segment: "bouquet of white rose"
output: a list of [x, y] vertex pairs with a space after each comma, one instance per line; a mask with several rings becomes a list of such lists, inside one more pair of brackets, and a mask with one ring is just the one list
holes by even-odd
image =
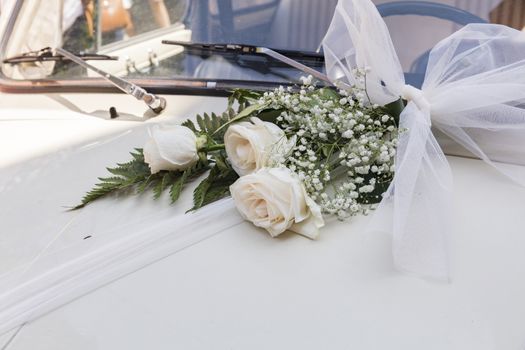
[[[397, 113], [389, 112], [388, 108], [370, 104], [365, 91], [356, 87], [347, 90], [314, 87], [311, 77], [306, 77], [299, 89], [281, 87], [272, 92], [234, 91], [229, 100], [229, 109], [221, 115], [196, 116], [196, 123], [190, 120], [176, 126], [157, 126], [152, 131], [152, 137], [143, 148], [132, 153], [133, 161], [108, 169], [112, 176], [103, 178], [83, 199], [77, 209], [100, 197], [119, 191], [132, 190], [140, 193], [151, 187], [156, 199], [168, 188], [172, 202], [177, 200], [185, 184], [202, 175], [208, 173], [194, 191], [194, 210], [231, 194], [238, 210], [245, 219], [266, 230], [274, 237], [289, 230], [313, 239], [318, 237], [320, 227], [324, 225], [323, 215], [335, 215], [342, 220], [358, 213], [366, 214], [382, 197], [393, 177], [398, 130], [397, 125]], [[366, 73], [358, 72], [363, 81]]]
[[[155, 198], [167, 191], [174, 203], [187, 183], [203, 177], [194, 191], [192, 211], [230, 195], [234, 199], [216, 203], [186, 218], [175, 214], [167, 219], [165, 211], [143, 220], [133, 220], [86, 244], [71, 241], [55, 250], [57, 237], [65, 236], [71, 219], [57, 235], [51, 230], [52, 241], [38, 240], [43, 249], [4, 277], [4, 290], [0, 302], [0, 331], [19, 326], [85, 293], [240, 222], [240, 217], [231, 215], [233, 201], [243, 217], [276, 236], [289, 229], [314, 239], [328, 214], [342, 219], [368, 211], [383, 197], [372, 227], [389, 232], [392, 237], [392, 261], [397, 270], [447, 281], [449, 277], [448, 233], [458, 233], [450, 221], [454, 205], [451, 168], [430, 127], [445, 134], [472, 153], [519, 184], [524, 185], [523, 168], [511, 165], [522, 155], [515, 145], [525, 132], [525, 55], [525, 36], [523, 32], [499, 25], [470, 24], [439, 42], [429, 53], [428, 64], [421, 89], [408, 85], [387, 27], [371, 0], [339, 0], [332, 22], [322, 43], [327, 77], [317, 71], [317, 77], [344, 90], [315, 87], [307, 77], [303, 86], [290, 89], [281, 88], [271, 92], [233, 91], [227, 112], [196, 117], [196, 122], [189, 120], [178, 126], [159, 126], [151, 129], [151, 138], [143, 147], [132, 152], [132, 161], [108, 169], [112, 176], [103, 178], [84, 198], [77, 209], [98, 198], [118, 192], [141, 192], [152, 188]], [[284, 57], [285, 62], [299, 69], [302, 65]], [[16, 248], [20, 242], [18, 235], [11, 240]], [[79, 224], [70, 231], [79, 234]], [[93, 220], [88, 212], [84, 220]]]

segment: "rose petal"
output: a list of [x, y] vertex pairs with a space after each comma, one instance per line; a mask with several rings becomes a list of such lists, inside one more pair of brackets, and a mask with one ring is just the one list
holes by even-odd
[[308, 196], [304, 187], [296, 175], [286, 168], [276, 168], [270, 169], [264, 168], [254, 173], [241, 177], [230, 188], [233, 199], [241, 215], [256, 226], [266, 229], [273, 238], [289, 229], [310, 238], [314, 239], [318, 237], [320, 227], [324, 225], [320, 207]]
[[184, 170], [196, 163], [198, 159], [196, 140], [196, 136], [189, 128], [178, 125], [176, 126], [167, 126], [161, 127], [157, 126], [153, 127], [151, 131], [152, 137], [145, 145], [143, 149], [144, 157], [145, 162], [149, 165], [152, 173], [156, 173], [162, 170]]

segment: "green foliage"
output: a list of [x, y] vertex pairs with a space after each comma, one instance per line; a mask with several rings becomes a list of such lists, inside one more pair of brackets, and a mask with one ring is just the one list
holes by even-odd
[[322, 88], [315, 92], [324, 100], [327, 100], [338, 101], [341, 97], [338, 92], [334, 89], [325, 87], [326, 88]]
[[257, 117], [262, 120], [268, 122], [276, 123], [277, 118], [281, 115], [284, 110], [285, 109], [276, 109], [268, 108], [258, 113]]
[[200, 135], [206, 135], [216, 142], [222, 143], [224, 135], [225, 129], [223, 129], [223, 126], [227, 125], [236, 118], [236, 113], [231, 107], [228, 110], [218, 115], [214, 113], [209, 114], [205, 113], [201, 116], [202, 115], [197, 115], [196, 120], [196, 124], [189, 119], [181, 124], [191, 129], [195, 134]]
[[201, 182], [194, 190], [193, 197], [194, 206], [188, 211], [194, 211], [206, 205], [221, 199], [229, 195], [229, 187], [238, 179], [238, 175], [230, 168], [223, 170], [218, 166], [214, 166], [210, 171], [208, 177]]
[[238, 122], [245, 118], [257, 115], [261, 112], [267, 109], [270, 105], [270, 103], [266, 102], [264, 103], [251, 105], [247, 107], [241, 111], [231, 119], [216, 130], [213, 136], [216, 137], [219, 135], [223, 135], [228, 126], [233, 123]]
[[[260, 115], [266, 120], [275, 120], [280, 113], [280, 111], [269, 109], [269, 103], [258, 103], [258, 98], [263, 95], [258, 92], [240, 89], [234, 90], [228, 100], [228, 110], [219, 115], [214, 113], [199, 115], [196, 116], [196, 123], [191, 120], [187, 120], [181, 124], [189, 128], [198, 135], [207, 135], [215, 144], [223, 142], [224, 134], [228, 126], [243, 119], [251, 116]], [[238, 105], [237, 113], [233, 108], [235, 101]]]
[[385, 108], [386, 112], [390, 115], [394, 117], [395, 123], [397, 125], [399, 125], [399, 119], [401, 114], [405, 107], [405, 105], [402, 99], [400, 97], [400, 99], [391, 103], [386, 105]]
[[83, 207], [93, 201], [116, 191], [128, 190], [137, 185], [141, 185], [145, 188], [151, 179], [150, 180], [151, 174], [147, 164], [144, 163], [144, 159], [142, 149], [135, 149], [135, 152], [131, 152], [133, 159], [126, 163], [120, 163], [114, 168], [106, 168], [114, 176], [98, 178], [100, 182], [95, 185], [95, 187], [84, 196], [80, 204], [74, 207], [73, 209], [78, 209]]
[[83, 197], [80, 204], [72, 208], [74, 210], [79, 209], [100, 198], [114, 193], [128, 191], [133, 191], [138, 194], [145, 192], [147, 189], [152, 188], [155, 200], [159, 198], [165, 190], [169, 188], [171, 201], [174, 202], [178, 199], [183, 188], [188, 180], [200, 176], [210, 168], [200, 162], [183, 172], [177, 171], [162, 171], [152, 175], [149, 166], [145, 163], [142, 149], [137, 149], [131, 153], [133, 159], [126, 163], [119, 163], [115, 168], [106, 168], [113, 176], [99, 178], [99, 183]]
[[[393, 173], [388, 173], [381, 176], [377, 175], [375, 177], [377, 181], [375, 187], [374, 191], [370, 193], [361, 193], [359, 198], [356, 201], [361, 204], [376, 204], [380, 203], [383, 198], [383, 194], [387, 191], [393, 179]], [[364, 176], [365, 180], [364, 180], [367, 184], [373, 176], [369, 175]]]
[[[364, 108], [363, 104], [342, 102], [342, 97], [337, 90], [329, 88], [309, 89], [306, 93], [307, 98], [294, 108], [295, 118], [291, 124], [287, 122], [283, 125], [283, 119], [277, 120], [283, 111], [292, 112], [288, 103], [281, 103], [272, 96], [249, 90], [234, 90], [228, 100], [228, 108], [223, 114], [207, 113], [197, 115], [195, 121], [187, 120], [181, 124], [192, 130], [197, 137], [197, 150], [199, 159], [194, 166], [184, 171], [161, 171], [153, 175], [145, 162], [142, 149], [137, 149], [131, 153], [132, 160], [107, 169], [111, 176], [101, 178], [91, 191], [86, 194], [79, 205], [72, 209], [78, 209], [97, 199], [117, 192], [129, 192], [142, 193], [151, 190], [155, 199], [160, 198], [167, 190], [172, 203], [177, 201], [186, 185], [208, 172], [207, 176], [198, 184], [193, 193], [193, 206], [190, 212], [230, 195], [229, 188], [239, 178], [228, 162], [224, 146], [224, 135], [229, 125], [257, 115], [261, 120], [275, 123], [288, 133], [292, 134], [299, 129], [303, 130], [312, 119], [302, 120], [296, 118], [319, 118], [322, 123], [332, 123], [337, 131], [321, 137], [316, 130], [307, 132], [302, 137], [309, 140], [309, 149], [314, 152], [319, 161], [324, 163], [327, 179], [319, 177], [320, 181], [333, 183], [344, 181], [350, 183], [354, 180], [349, 177], [349, 166], [341, 164], [341, 151], [348, 151], [348, 145], [354, 147], [350, 140], [342, 135], [347, 127], [328, 120], [326, 116], [316, 117], [310, 115], [311, 108], [330, 102], [332, 106], [351, 112], [364, 110], [360, 117], [355, 119], [367, 127], [355, 132], [354, 139], [369, 135], [376, 135], [376, 130], [385, 131], [390, 123], [397, 125], [397, 118], [377, 125], [365, 122], [365, 115], [372, 120], [380, 120], [386, 112], [396, 118], [402, 109], [403, 105], [401, 100], [384, 108]], [[360, 183], [366, 184], [373, 178], [377, 181], [373, 192], [362, 193], [357, 201], [361, 204], [378, 203], [392, 180], [393, 172], [385, 171], [383, 175], [367, 174]], [[305, 188], [313, 195], [317, 195], [321, 190], [305, 180]], [[396, 134], [385, 133], [382, 141], [387, 145]], [[372, 165], [378, 155], [373, 153], [366, 162]], [[299, 92], [295, 93], [289, 92], [299, 100]], [[300, 112], [295, 111], [300, 106]]]
[[[115, 168], [106, 168], [112, 176], [99, 178], [99, 182], [83, 198], [80, 204], [72, 209], [79, 209], [97, 199], [117, 192], [130, 191], [141, 193], [151, 189], [156, 200], [169, 188], [170, 201], [174, 202], [178, 200], [185, 185], [211, 168], [208, 177], [199, 184], [194, 193], [194, 207], [190, 210], [195, 210], [207, 204], [215, 201], [229, 194], [229, 187], [238, 177], [227, 162], [223, 142], [224, 134], [227, 128], [231, 123], [257, 113], [267, 108], [267, 104], [261, 105], [257, 104], [258, 98], [263, 94], [246, 90], [235, 90], [229, 100], [229, 107], [223, 114], [207, 113], [197, 115], [195, 123], [189, 119], [181, 124], [189, 128], [198, 136], [206, 136], [206, 144], [199, 151], [199, 160], [195, 166], [182, 172], [178, 171], [161, 171], [155, 174], [151, 174], [149, 167], [145, 162], [142, 149], [137, 149], [131, 153], [133, 159], [127, 163], [118, 164]], [[240, 109], [236, 112], [232, 106], [236, 101]]]
[[171, 185], [170, 190], [169, 192], [172, 203], [176, 202], [180, 196], [181, 193], [184, 185], [186, 182], [188, 178], [188, 171], [184, 171], [182, 175]]
[[154, 187], [153, 190], [154, 195], [154, 199], [159, 199], [162, 194], [170, 185], [175, 177], [171, 172], [167, 172], [161, 177], [163, 178], [159, 181], [157, 183]]
[[234, 104], [238, 102], [238, 107], [237, 112], [242, 111], [250, 105], [257, 104], [258, 99], [263, 95], [263, 93], [244, 89], [234, 89], [228, 99], [228, 108], [233, 108]]

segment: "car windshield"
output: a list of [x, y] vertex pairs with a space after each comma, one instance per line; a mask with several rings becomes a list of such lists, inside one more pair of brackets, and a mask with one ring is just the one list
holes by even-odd
[[[338, 0], [85, 0], [55, 0], [37, 1], [19, 0], [19, 14], [13, 26], [7, 31], [1, 58], [11, 57], [32, 50], [39, 50], [47, 46], [64, 48], [74, 53], [87, 52], [119, 56], [117, 61], [96, 61], [91, 64], [122, 77], [157, 79], [238, 80], [276, 83], [297, 81], [304, 73], [262, 55], [250, 55], [228, 54], [163, 44], [162, 40], [183, 41], [197, 43], [236, 43], [313, 53], [321, 51], [321, 41], [327, 30]], [[424, 74], [429, 50], [440, 40], [468, 23], [477, 22], [502, 23], [521, 30], [525, 25], [525, 8], [520, 0], [445, 0], [404, 2], [383, 0], [375, 0], [390, 29], [409, 83], [419, 86]], [[83, 79], [96, 75], [70, 62], [39, 62], [19, 64], [2, 64], [2, 72], [5, 77], [20, 80], [50, 78], [55, 79]], [[298, 59], [303, 63], [319, 71], [325, 69], [322, 60]]]

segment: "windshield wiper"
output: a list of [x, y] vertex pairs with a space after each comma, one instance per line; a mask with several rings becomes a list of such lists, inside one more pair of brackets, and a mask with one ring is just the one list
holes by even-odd
[[[213, 53], [222, 52], [226, 52], [242, 54], [254, 54], [252, 55], [260, 54], [262, 47], [240, 44], [233, 44], [229, 43], [225, 44], [216, 43], [212, 44], [167, 40], [163, 40], [162, 43], [169, 45], [177, 45], [189, 49], [199, 50], [201, 52], [208, 52]], [[324, 63], [324, 55], [316, 52], [312, 52], [292, 50], [271, 49], [273, 51], [290, 58], [312, 61], [319, 63]]]
[[98, 54], [94, 53], [87, 53], [73, 54], [63, 49], [57, 47], [55, 51], [49, 47], [47, 47], [40, 50], [27, 52], [20, 55], [3, 60], [3, 63], [10, 64], [18, 64], [32, 62], [63, 61], [71, 61], [89, 70], [96, 72], [115, 86], [124, 92], [136, 98], [145, 102], [152, 111], [158, 114], [164, 110], [166, 106], [166, 99], [149, 93], [144, 89], [121, 78], [115, 76], [91, 65], [84, 61], [89, 60], [118, 60], [118, 57]]
[[[27, 52], [20, 55], [14, 56], [3, 60], [2, 62], [8, 64], [16, 64], [32, 62], [62, 61], [70, 60], [62, 55], [56, 55], [50, 47], [47, 47], [40, 50]], [[92, 53], [79, 53], [74, 55], [83, 60], [118, 60], [118, 57]]]
[[[326, 75], [312, 68], [291, 58], [318, 63], [324, 63], [324, 55], [316, 52], [308, 52], [292, 50], [282, 50], [256, 46], [240, 44], [230, 44], [232, 43], [220, 44], [194, 43], [190, 42], [163, 40], [161, 43], [171, 45], [178, 45], [190, 50], [197, 50], [204, 53], [226, 54], [231, 53], [239, 55], [263, 55], [268, 56], [313, 76], [314, 77], [331, 85], [335, 85]], [[346, 88], [350, 87], [346, 83], [338, 82], [337, 85], [342, 88]]]
[[89, 64], [79, 57], [61, 48], [56, 48], [56, 52], [77, 64], [100, 75], [105, 79], [124, 92], [134, 97], [138, 100], [143, 100], [152, 111], [158, 114], [164, 110], [166, 106], [166, 100], [153, 94], [149, 93], [144, 89], [134, 84], [100, 69]]

